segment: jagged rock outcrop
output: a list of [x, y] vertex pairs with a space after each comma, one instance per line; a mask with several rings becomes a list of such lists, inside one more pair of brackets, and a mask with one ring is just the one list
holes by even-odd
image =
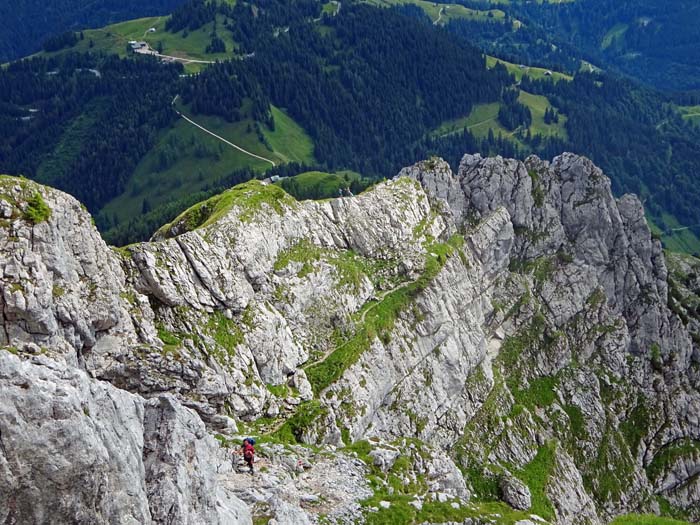
[[236, 497], [217, 488], [216, 465], [217, 443], [206, 431], [198, 416], [167, 395], [147, 400], [105, 383], [92, 380], [83, 372], [42, 355], [23, 360], [7, 351], [1, 351], [0, 359], [0, 475], [3, 481], [0, 491], [0, 519], [5, 523], [109, 523], [142, 524], [199, 523], [242, 524], [251, 523], [249, 511]]
[[[670, 274], [660, 245], [649, 232], [640, 203], [634, 196], [612, 197], [609, 181], [589, 160], [567, 153], [548, 163], [532, 157], [523, 162], [466, 155], [456, 174], [440, 159], [422, 162], [355, 198], [297, 202], [275, 186], [251, 181], [191, 208], [157, 233], [153, 241], [116, 250], [107, 247], [92, 226], [89, 216], [71, 197], [24, 180], [0, 179], [0, 289], [3, 331], [0, 335], [0, 481], [14, 490], [0, 490], [0, 507], [19, 522], [30, 522], [60, 500], [59, 511], [80, 516], [94, 508], [102, 522], [247, 523], [253, 514], [286, 523], [312, 523], [321, 515], [335, 523], [349, 523], [363, 516], [400, 516], [418, 523], [440, 514], [444, 522], [481, 523], [496, 519], [483, 500], [502, 499], [526, 513], [504, 507], [498, 518], [508, 524], [526, 520], [597, 525], [622, 512], [672, 510], [700, 520], [700, 437], [699, 264], [694, 259], [674, 260]], [[265, 458], [256, 486], [231, 467], [231, 451], [213, 442], [212, 430], [230, 447], [244, 434], [265, 435], [260, 452]], [[28, 508], [37, 487], [33, 461], [74, 462], [76, 467], [44, 473], [53, 484]], [[28, 452], [43, 441], [56, 461]], [[61, 500], [67, 486], [87, 487], [72, 499]], [[58, 430], [49, 440], [42, 432], [47, 422]], [[122, 487], [120, 498], [104, 497]]]
[[[537, 446], [555, 436], [562, 442], [560, 417], [567, 421], [575, 443], [557, 455], [557, 463], [568, 464], [559, 484], [550, 484], [550, 495], [561, 523], [596, 521], [591, 496], [606, 501], [599, 512], [604, 518], [628, 508], [656, 508], [643, 494], [654, 493], [647, 476], [654, 461], [663, 461], [663, 450], [680, 440], [698, 442], [698, 353], [683, 322], [667, 308], [667, 271], [660, 243], [652, 239], [639, 200], [629, 195], [616, 200], [611, 196], [609, 180], [587, 159], [565, 153], [550, 164], [533, 157], [522, 163], [499, 158], [485, 159], [477, 155], [465, 155], [455, 178], [442, 163], [419, 164], [403, 173], [420, 181], [428, 191], [450, 203], [456, 221], [469, 227], [503, 206], [508, 210], [515, 232], [510, 261], [511, 277], [524, 276], [527, 293], [517, 304], [519, 311], [495, 312], [496, 321], [510, 335], [504, 357], [510, 367], [504, 386], [515, 399], [503, 399], [505, 416], [515, 408], [537, 417], [521, 426], [525, 440], [517, 444], [510, 432], [505, 435], [497, 427], [484, 431], [476, 425], [468, 425], [467, 432], [471, 442], [486, 443], [503, 438], [506, 443], [481, 450], [489, 462], [498, 457], [521, 464], [532, 460]], [[675, 495], [672, 488], [661, 495], [693, 515], [696, 511], [685, 484], [696, 485], [692, 475], [676, 484], [684, 496]], [[555, 399], [534, 399], [543, 380], [554, 387]], [[510, 308], [507, 290], [496, 301]], [[568, 484], [571, 490], [554, 494]], [[574, 472], [582, 476], [577, 485]]]

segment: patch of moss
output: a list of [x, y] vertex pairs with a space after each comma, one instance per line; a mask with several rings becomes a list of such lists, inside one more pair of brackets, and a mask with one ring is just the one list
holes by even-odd
[[517, 380], [508, 378], [507, 383], [516, 403], [531, 409], [537, 407], [543, 407], [551, 405], [557, 398], [555, 390], [560, 381], [554, 376], [543, 376], [529, 381], [529, 387], [524, 390], [520, 389], [520, 385]]
[[587, 304], [592, 307], [596, 307], [602, 304], [606, 301], [606, 296], [603, 290], [598, 286], [591, 294], [587, 299]]
[[669, 517], [680, 520], [684, 523], [686, 522], [683, 520], [689, 520], [689, 513], [683, 509], [677, 507], [670, 503], [668, 500], [661, 496], [657, 495], [655, 499], [659, 505], [659, 509], [662, 516]]
[[289, 390], [287, 384], [275, 385], [266, 384], [266, 388], [270, 393], [279, 398], [283, 398], [287, 396]]
[[532, 194], [534, 203], [536, 207], [542, 207], [544, 203], [545, 196], [545, 192], [541, 185], [540, 180], [540, 176], [536, 171], [532, 170], [528, 170], [528, 174], [532, 181]]
[[238, 324], [233, 320], [227, 318], [221, 311], [216, 311], [210, 317], [207, 323], [207, 328], [209, 333], [220, 348], [227, 353], [223, 356], [218, 349], [211, 352], [224, 365], [228, 358], [234, 355], [236, 347], [244, 342], [244, 335]]
[[302, 239], [290, 248], [281, 252], [274, 264], [274, 270], [278, 271], [286, 267], [293, 262], [302, 263], [297, 275], [300, 279], [314, 271], [315, 263], [322, 260], [334, 267], [338, 275], [337, 287], [342, 288], [350, 285], [354, 290], [358, 290], [365, 278], [370, 279], [376, 286], [383, 284], [382, 277], [392, 262], [384, 260], [371, 260], [363, 257], [350, 250], [340, 251], [319, 247], [307, 239]]
[[24, 212], [24, 219], [35, 225], [46, 221], [50, 218], [52, 210], [46, 203], [39, 192], [35, 192], [31, 198], [29, 198], [27, 207]]
[[52, 289], [52, 295], [54, 298], [58, 298], [62, 297], [65, 293], [65, 291], [62, 287], [58, 285], [54, 285]]
[[[313, 271], [313, 262], [318, 261], [322, 253], [322, 249], [314, 244], [309, 239], [302, 239], [287, 250], [280, 252], [277, 259], [274, 264], [274, 270], [277, 271], [284, 269], [292, 262], [297, 262], [303, 264], [298, 276], [302, 277]], [[306, 271], [304, 269], [308, 267]]]
[[271, 436], [272, 438], [283, 443], [288, 443], [292, 444], [301, 442], [303, 434], [318, 419], [328, 414], [328, 409], [322, 406], [318, 400], [310, 400], [299, 405], [294, 415], [290, 418], [277, 430]]
[[500, 497], [500, 492], [498, 475], [486, 466], [475, 466], [463, 470], [463, 475], [468, 482], [472, 489], [476, 498], [482, 501], [497, 501]]
[[175, 334], [167, 330], [162, 323], [158, 323], [156, 327], [159, 339], [163, 342], [163, 354], [170, 354], [179, 355], [178, 351], [182, 345], [182, 339]]
[[626, 441], [632, 454], [636, 455], [638, 451], [640, 442], [649, 430], [651, 421], [649, 411], [646, 405], [644, 398], [640, 395], [635, 406], [628, 416], [624, 419], [620, 425], [620, 430]]
[[540, 284], [550, 279], [555, 269], [554, 260], [550, 257], [542, 257], [532, 260], [512, 258], [509, 264], [509, 271], [521, 274], [531, 274], [536, 284]]
[[544, 316], [540, 314], [536, 314], [528, 325], [517, 334], [506, 338], [503, 343], [499, 352], [498, 360], [504, 365], [504, 369], [511, 372], [512, 381], [519, 381], [519, 376], [512, 371], [517, 370], [517, 366], [521, 360], [523, 353], [530, 349], [536, 349], [545, 335], [546, 323]]
[[563, 407], [569, 418], [570, 428], [572, 434], [576, 439], [583, 440], [588, 439], [588, 433], [586, 429], [585, 420], [582, 411], [578, 406], [568, 404]]
[[603, 435], [597, 456], [583, 476], [584, 484], [588, 490], [592, 492], [599, 501], [618, 501], [632, 481], [635, 469], [634, 461], [630, 454], [626, 441], [621, 432], [615, 430], [607, 426]]
[[133, 291], [124, 291], [119, 294], [121, 298], [126, 300], [130, 305], [134, 306], [137, 304], [137, 300], [136, 295]]
[[545, 490], [550, 476], [554, 468], [556, 450], [556, 446], [552, 441], [546, 445], [539, 447], [537, 454], [533, 460], [520, 470], [515, 472], [518, 478], [530, 488], [532, 505], [530, 511], [552, 521], [555, 516], [553, 505], [547, 496]]
[[672, 443], [666, 446], [657, 452], [651, 462], [646, 468], [647, 475], [653, 481], [657, 480], [666, 470], [674, 465], [680, 458], [700, 458], [700, 440], [684, 439], [677, 442]]

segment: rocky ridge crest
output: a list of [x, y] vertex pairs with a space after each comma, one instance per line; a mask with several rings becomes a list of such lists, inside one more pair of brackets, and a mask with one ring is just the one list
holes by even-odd
[[[554, 523], [603, 523], [621, 512], [662, 510], [700, 520], [700, 369], [692, 259], [675, 265], [670, 276], [660, 244], [651, 237], [640, 202], [633, 196], [613, 198], [608, 180], [589, 160], [566, 153], [548, 163], [532, 157], [523, 162], [466, 155], [456, 175], [438, 158], [418, 164], [355, 198], [297, 202], [278, 188], [252, 181], [196, 206], [159, 231], [153, 241], [116, 250], [105, 246], [82, 207], [65, 194], [17, 178], [0, 180], [0, 306], [3, 328], [0, 335], [0, 478], [7, 490], [0, 490], [0, 521], [38, 523], [49, 511], [90, 523], [89, 509], [96, 509], [99, 523], [250, 523], [251, 515], [267, 516], [281, 523], [310, 523], [322, 517], [340, 524], [395, 514], [417, 522], [479, 523], [497, 519], [486, 501], [503, 499], [519, 510], [499, 510], [503, 523], [528, 520], [531, 513]], [[226, 439], [249, 434], [258, 435], [266, 468], [254, 486], [232, 468]], [[121, 487], [126, 500], [109, 496]], [[341, 487], [355, 487], [349, 499]]]

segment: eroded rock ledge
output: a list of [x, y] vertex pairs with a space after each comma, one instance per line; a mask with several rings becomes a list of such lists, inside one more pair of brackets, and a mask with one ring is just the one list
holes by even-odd
[[[159, 231], [152, 242], [116, 249], [105, 246], [86, 211], [70, 196], [21, 179], [0, 178], [0, 311], [0, 482], [0, 521], [38, 523], [50, 516], [87, 523], [250, 523], [251, 515], [276, 517], [279, 523], [306, 523], [323, 515], [339, 524], [394, 510], [424, 521], [440, 509], [446, 521], [493, 520], [481, 503], [498, 497], [555, 523], [601, 523], [621, 512], [670, 510], [700, 520], [700, 365], [692, 259], [676, 261], [670, 276], [660, 244], [651, 237], [640, 202], [632, 195], [614, 199], [607, 177], [587, 159], [566, 153], [550, 163], [531, 157], [524, 162], [465, 155], [456, 174], [440, 159], [422, 162], [355, 198], [297, 202], [278, 188], [251, 181], [196, 206]], [[231, 469], [230, 455], [211, 436], [212, 431], [233, 438], [251, 433], [262, 437], [267, 466], [256, 487]], [[514, 509], [501, 517], [511, 523], [530, 515]], [[410, 505], [392, 480], [412, 490]], [[320, 453], [302, 444], [322, 445]], [[348, 499], [342, 486], [354, 487]]]

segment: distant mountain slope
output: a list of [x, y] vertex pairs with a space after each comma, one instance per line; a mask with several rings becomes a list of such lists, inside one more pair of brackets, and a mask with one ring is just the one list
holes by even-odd
[[[697, 43], [700, 36], [700, 4], [693, 0], [578, 0], [564, 3], [520, 2], [497, 5], [506, 12], [505, 21], [517, 20], [522, 23], [501, 23], [495, 20], [488, 24], [480, 24], [464, 19], [449, 22], [453, 29], [468, 34], [468, 39], [477, 41], [491, 52], [541, 63], [562, 64], [574, 71], [579, 68], [581, 57], [594, 62], [599, 66], [619, 71], [658, 88], [674, 91], [700, 88], [700, 55], [697, 51]], [[483, 6], [483, 2], [466, 1], [468, 5]]]
[[42, 41], [49, 36], [59, 34], [67, 30], [102, 26], [109, 23], [139, 17], [166, 14], [184, 2], [181, 0], [53, 0], [49, 2], [38, 0], [16, 0], [11, 2], [0, 2], [0, 17], [3, 21], [3, 26], [0, 32], [0, 62], [12, 60], [36, 51], [40, 48]]
[[[199, 0], [185, 3], [169, 17], [147, 17], [84, 32], [83, 37], [57, 51], [0, 70], [0, 171], [26, 176], [74, 194], [96, 215], [97, 225], [111, 243], [124, 244], [149, 237], [157, 225], [167, 222], [188, 206], [267, 170], [270, 165], [227, 145], [227, 141], [275, 163], [275, 175], [293, 175], [310, 170], [333, 172], [350, 169], [366, 177], [383, 178], [417, 159], [439, 154], [455, 167], [464, 151], [524, 158], [533, 153], [550, 158], [566, 150], [586, 154], [610, 174], [615, 194], [634, 192], [642, 198], [657, 233], [668, 245], [683, 235], [682, 250], [700, 254], [695, 225], [699, 224], [700, 129], [692, 124], [698, 99], [690, 95], [676, 98], [590, 67], [580, 71], [581, 57], [568, 48], [558, 47], [567, 58], [558, 69], [558, 53], [545, 55], [514, 40], [512, 54], [497, 48], [499, 60], [472, 46], [472, 39], [483, 45], [493, 26], [504, 26], [504, 21], [470, 23], [452, 19], [444, 30], [416, 4], [379, 9], [363, 3], [344, 2], [341, 9], [331, 9], [314, 0], [214, 3]], [[519, 15], [524, 22], [516, 37], [557, 38]], [[178, 118], [171, 106], [177, 94], [181, 111], [226, 141]], [[134, 54], [126, 49], [130, 40], [145, 40], [149, 46]], [[151, 55], [157, 50], [164, 57], [177, 57], [179, 64], [162, 64]], [[550, 13], [546, 6], [533, 6], [533, 13]], [[511, 13], [518, 4], [503, 4]]]

